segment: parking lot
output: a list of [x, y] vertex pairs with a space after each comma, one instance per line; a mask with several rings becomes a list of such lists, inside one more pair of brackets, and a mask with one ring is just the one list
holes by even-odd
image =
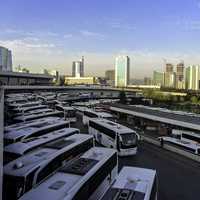
[[[157, 170], [158, 178], [158, 200], [192, 200], [199, 199], [200, 193], [199, 187], [200, 173], [200, 164], [177, 154], [168, 151], [143, 141], [141, 141], [138, 148], [138, 154], [135, 156], [123, 157], [119, 158], [119, 166], [120, 170], [123, 166], [134, 166], [155, 169]], [[83, 126], [80, 117], [76, 124], [71, 125], [80, 129], [82, 133], [87, 133], [87, 127]]]

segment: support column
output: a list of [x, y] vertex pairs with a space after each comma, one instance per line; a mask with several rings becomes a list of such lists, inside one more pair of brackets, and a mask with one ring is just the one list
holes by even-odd
[[2, 195], [3, 189], [2, 191], [3, 179], [3, 139], [4, 123], [4, 88], [2, 87], [0, 87], [0, 199], [2, 199]]

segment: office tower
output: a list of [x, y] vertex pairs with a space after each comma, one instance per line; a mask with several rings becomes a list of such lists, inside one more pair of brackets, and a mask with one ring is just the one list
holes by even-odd
[[164, 74], [164, 86], [168, 88], [175, 88], [176, 84], [176, 74], [173, 70], [173, 65], [170, 63], [166, 63], [166, 72]]
[[200, 66], [198, 65], [195, 66], [195, 65], [191, 66], [190, 66], [186, 68], [186, 88], [190, 90], [199, 90], [200, 88]]
[[0, 45], [0, 71], [12, 71], [12, 55], [11, 51], [4, 47], [1, 47]]
[[82, 56], [81, 62], [81, 66], [80, 71], [81, 77], [84, 77], [84, 56]]
[[129, 75], [130, 71], [129, 73], [130, 67], [130, 58], [127, 56], [118, 56], [117, 58], [116, 56], [115, 65], [115, 86], [118, 87], [127, 87], [127, 86], [129, 83]]
[[144, 77], [144, 85], [152, 85], [152, 79], [149, 77]]
[[166, 63], [166, 72], [169, 73], [173, 73], [173, 65], [170, 63]]
[[168, 88], [175, 88], [176, 84], [176, 73], [175, 72], [169, 73], [170, 72], [165, 72], [164, 75], [164, 86]]
[[105, 78], [108, 85], [114, 86], [115, 78], [115, 70], [108, 70], [106, 71], [105, 72]]
[[163, 86], [164, 84], [164, 74], [165, 73], [161, 72], [154, 71], [153, 74], [153, 84], [159, 86]]
[[79, 61], [74, 61], [72, 64], [72, 77], [84, 77], [84, 57], [81, 57], [83, 58]]
[[177, 63], [176, 74], [176, 88], [179, 89], [184, 89], [185, 88], [184, 73], [184, 63], [182, 62], [178, 64]]

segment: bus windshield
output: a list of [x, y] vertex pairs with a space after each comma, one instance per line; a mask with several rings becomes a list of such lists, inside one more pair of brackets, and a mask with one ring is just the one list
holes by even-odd
[[135, 133], [133, 132], [129, 133], [123, 134], [120, 135], [122, 140], [121, 142], [123, 146], [129, 146], [136, 145], [137, 141], [137, 137]]

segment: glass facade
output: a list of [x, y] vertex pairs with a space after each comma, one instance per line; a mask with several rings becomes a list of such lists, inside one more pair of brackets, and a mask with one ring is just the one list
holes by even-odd
[[129, 79], [129, 70], [130, 60], [128, 56], [119, 56], [116, 58], [115, 69], [115, 86], [118, 87], [126, 87], [128, 85]]
[[11, 51], [3, 47], [0, 47], [0, 71], [12, 71], [12, 56]]

